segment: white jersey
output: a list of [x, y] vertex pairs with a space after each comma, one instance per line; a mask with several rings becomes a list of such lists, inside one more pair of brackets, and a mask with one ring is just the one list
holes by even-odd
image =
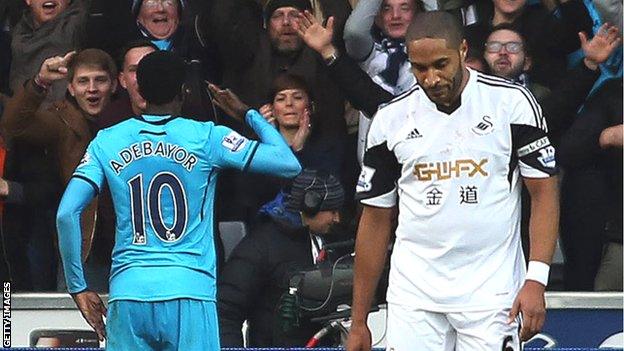
[[529, 178], [546, 178], [556, 173], [554, 150], [546, 135], [546, 124], [538, 104], [527, 89], [503, 79], [469, 70], [469, 78], [458, 105], [445, 112], [430, 100], [419, 85], [380, 108], [373, 120], [368, 137], [364, 164], [357, 186], [358, 196], [363, 204], [378, 207], [392, 207], [398, 204], [399, 220], [391, 263], [389, 287], [387, 297], [389, 302], [426, 310], [441, 312], [476, 311], [510, 306], [523, 282], [526, 269], [520, 240], [520, 175]]

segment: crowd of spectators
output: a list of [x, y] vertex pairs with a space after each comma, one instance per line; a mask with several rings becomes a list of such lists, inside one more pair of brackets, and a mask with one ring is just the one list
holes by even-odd
[[[293, 268], [313, 264], [318, 255], [309, 245], [326, 240], [354, 236], [357, 211], [354, 194], [369, 124], [378, 107], [410, 89], [415, 83], [406, 51], [405, 34], [415, 12], [444, 9], [459, 17], [465, 26], [470, 67], [525, 85], [539, 100], [563, 169], [560, 240], [565, 259], [563, 288], [567, 290], [622, 290], [622, 77], [612, 72], [622, 71], [622, 2], [569, 0], [514, 1], [498, 0], [9, 0], [0, 0], [0, 199], [3, 261], [0, 272], [5, 280], [12, 279], [14, 291], [62, 291], [54, 217], [63, 190], [88, 144], [99, 130], [141, 113], [146, 104], [137, 89], [136, 72], [139, 61], [153, 50], [173, 51], [187, 61], [182, 114], [189, 118], [226, 125], [253, 139], [252, 131], [214, 106], [207, 85], [208, 81], [229, 89], [276, 126], [304, 168], [319, 171], [325, 184], [322, 212], [331, 212], [323, 228], [315, 229], [316, 212], [298, 217], [301, 201], [292, 203], [296, 187], [285, 180], [227, 172], [219, 178], [217, 221], [242, 221], [249, 233], [228, 261], [220, 260], [224, 278], [220, 287], [229, 292], [220, 307], [226, 311], [223, 346], [238, 346], [241, 320], [250, 319], [262, 327], [251, 331], [258, 345], [289, 345], [290, 337], [261, 338], [273, 322], [268, 314], [285, 288], [283, 275]], [[90, 285], [106, 290], [115, 222], [110, 196], [105, 190], [83, 215], [83, 256]], [[328, 206], [328, 182], [340, 189], [339, 200]], [[300, 21], [316, 25], [316, 31], [302, 31]], [[584, 58], [574, 64], [568, 57], [576, 51]], [[359, 115], [356, 128], [350, 128], [354, 111]], [[259, 303], [262, 310], [250, 310]]]

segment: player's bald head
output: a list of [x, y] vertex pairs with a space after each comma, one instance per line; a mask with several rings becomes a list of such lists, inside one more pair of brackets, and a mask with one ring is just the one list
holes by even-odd
[[427, 12], [421, 12], [416, 14], [407, 30], [406, 39], [407, 43], [417, 40], [426, 38], [435, 39], [441, 39], [446, 40], [446, 46], [450, 49], [458, 49], [464, 37], [464, 31], [462, 25], [455, 16], [443, 11], [429, 11]]

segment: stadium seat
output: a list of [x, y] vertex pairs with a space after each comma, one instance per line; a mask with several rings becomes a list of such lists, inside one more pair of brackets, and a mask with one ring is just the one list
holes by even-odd
[[219, 222], [219, 231], [221, 239], [223, 244], [224, 250], [224, 255], [225, 261], [227, 261], [231, 253], [241, 240], [246, 236], [247, 232], [246, 226], [244, 222], [240, 221], [230, 221], [226, 222]]

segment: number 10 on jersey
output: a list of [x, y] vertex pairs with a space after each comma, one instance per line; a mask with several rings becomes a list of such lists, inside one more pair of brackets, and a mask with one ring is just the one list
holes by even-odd
[[[164, 242], [176, 242], [184, 235], [188, 218], [188, 209], [186, 195], [184, 188], [181, 182], [174, 174], [167, 172], [161, 172], [152, 177], [147, 188], [147, 197], [145, 197], [144, 189], [143, 174], [140, 173], [128, 181], [130, 192], [130, 196], [133, 230], [133, 244], [142, 245], [146, 244], [147, 240], [145, 227], [146, 223], [145, 219], [147, 214], [149, 223], [157, 237]], [[163, 213], [163, 190], [168, 187], [173, 206], [173, 213]], [[165, 222], [165, 218], [172, 218], [172, 224], [168, 226]]]

